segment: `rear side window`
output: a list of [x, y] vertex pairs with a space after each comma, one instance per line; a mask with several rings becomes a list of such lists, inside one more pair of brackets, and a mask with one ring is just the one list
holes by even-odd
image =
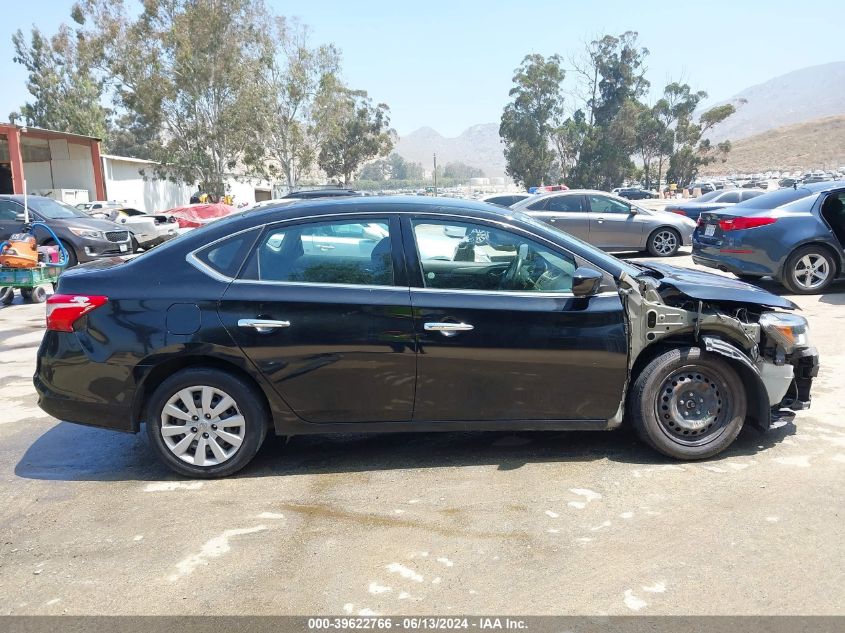
[[733, 191], [724, 194], [718, 198], [718, 203], [723, 203], [734, 204], [740, 202], [740, 192]]
[[580, 212], [584, 211], [583, 198], [581, 195], [567, 195], [565, 196], [557, 196], [549, 200], [546, 210], [552, 212]]
[[268, 229], [259, 241], [244, 272], [243, 278], [261, 281], [392, 286], [394, 280], [389, 225], [389, 220], [385, 219], [347, 220], [311, 223]]
[[208, 267], [225, 276], [232, 278], [236, 277], [256, 238], [258, 228], [231, 237], [215, 243], [196, 252], [195, 256]]
[[758, 191], [746, 191], [742, 192], [742, 201], [748, 200], [756, 197], [762, 195], [762, 192]]

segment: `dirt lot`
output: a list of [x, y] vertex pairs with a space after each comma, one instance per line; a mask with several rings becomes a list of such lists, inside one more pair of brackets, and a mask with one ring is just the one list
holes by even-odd
[[[841, 411], [845, 364], [845, 283], [829, 294], [796, 298], [809, 320], [822, 363], [811, 410], [800, 413], [792, 424], [764, 435], [747, 429], [727, 454], [704, 463], [673, 463], [644, 448], [625, 430], [606, 433], [436, 434], [269, 439], [256, 460], [240, 475], [220, 482], [178, 479], [156, 461], [143, 435], [125, 435], [58, 422], [37, 409], [31, 381], [43, 325], [43, 306], [14, 304], [0, 313], [0, 614], [368, 614], [845, 614], [845, 519], [845, 423]], [[672, 262], [692, 267], [688, 256]]]

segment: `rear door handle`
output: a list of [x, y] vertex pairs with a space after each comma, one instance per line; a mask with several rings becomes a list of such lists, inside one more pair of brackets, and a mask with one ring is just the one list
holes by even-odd
[[426, 331], [436, 331], [447, 337], [455, 336], [459, 332], [470, 331], [474, 329], [474, 325], [463, 323], [435, 322], [428, 322], [423, 324]]
[[254, 328], [257, 333], [269, 333], [276, 329], [290, 327], [291, 323], [287, 321], [260, 319], [238, 319], [238, 327], [250, 328]]
[[318, 244], [316, 247], [322, 251], [334, 250], [336, 246], [324, 244]]

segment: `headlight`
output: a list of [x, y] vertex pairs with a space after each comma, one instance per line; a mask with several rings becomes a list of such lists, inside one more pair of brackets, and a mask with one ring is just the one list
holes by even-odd
[[809, 343], [808, 330], [808, 323], [806, 319], [800, 316], [781, 312], [767, 312], [760, 316], [759, 324], [766, 335], [770, 337], [787, 355], [798, 348], [807, 347]]
[[80, 237], [95, 239], [104, 239], [104, 234], [100, 231], [80, 228], [74, 227], [68, 227], [71, 232]]

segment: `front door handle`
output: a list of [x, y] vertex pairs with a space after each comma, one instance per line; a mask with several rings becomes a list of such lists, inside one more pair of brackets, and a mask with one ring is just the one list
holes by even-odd
[[276, 329], [290, 327], [291, 323], [287, 321], [260, 319], [238, 319], [238, 327], [250, 328], [254, 328], [256, 332], [264, 334], [265, 333], [269, 333]]
[[423, 324], [426, 331], [435, 331], [440, 332], [443, 336], [448, 337], [454, 336], [459, 332], [470, 331], [474, 329], [474, 325], [463, 323], [435, 322], [428, 322]]
[[319, 244], [318, 243], [317, 248], [323, 251], [335, 250], [335, 246], [326, 244]]

